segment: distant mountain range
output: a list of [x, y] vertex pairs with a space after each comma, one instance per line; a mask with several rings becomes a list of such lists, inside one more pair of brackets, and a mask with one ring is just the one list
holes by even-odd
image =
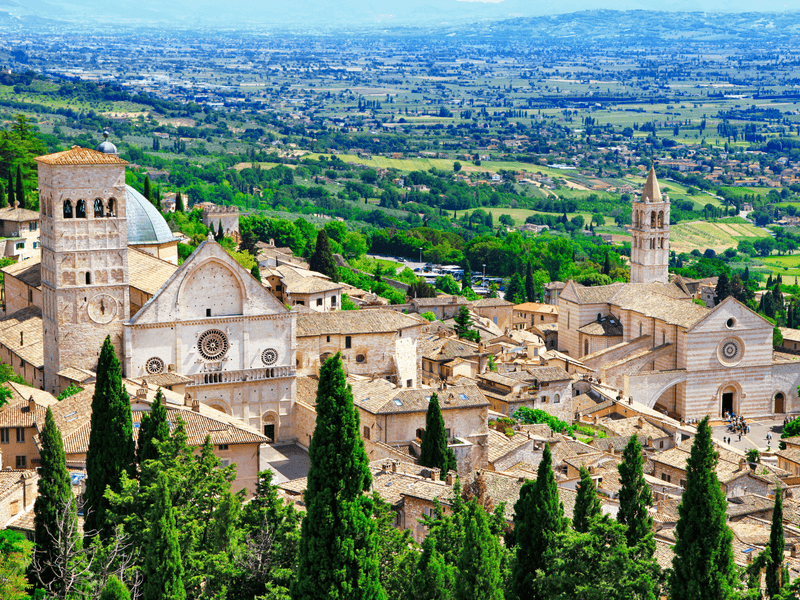
[[[664, 0], [656, 4], [649, 0], [575, 0], [563, 3], [540, 0], [503, 0], [499, 2], [448, 0], [224, 0], [139, 0], [132, 2], [101, 0], [0, 0], [0, 26], [36, 24], [63, 23], [79, 28], [97, 26], [151, 26], [202, 29], [210, 27], [244, 29], [265, 27], [302, 30], [332, 28], [451, 27], [473, 22], [526, 18], [601, 9], [623, 11], [657, 9], [661, 11], [711, 12], [732, 13], [750, 11], [780, 12], [800, 9], [797, 0], [694, 0]], [[800, 11], [795, 14], [800, 21]]]

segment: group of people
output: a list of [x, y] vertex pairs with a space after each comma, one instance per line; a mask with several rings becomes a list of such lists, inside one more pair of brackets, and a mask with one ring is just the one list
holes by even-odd
[[[723, 416], [728, 420], [728, 431], [738, 435], [740, 442], [742, 435], [750, 434], [750, 427], [743, 416], [738, 416], [734, 413], [727, 413]], [[730, 437], [726, 440], [730, 443]]]

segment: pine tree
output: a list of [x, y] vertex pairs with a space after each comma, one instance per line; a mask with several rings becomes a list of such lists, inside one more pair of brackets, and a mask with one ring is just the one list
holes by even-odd
[[526, 299], [530, 302], [534, 302], [536, 297], [534, 280], [533, 277], [533, 271], [531, 262], [528, 262], [526, 266], [525, 285], [525, 291]]
[[18, 165], [16, 175], [16, 197], [15, 199], [18, 204], [18, 208], [26, 208], [25, 194], [22, 174], [21, 165]]
[[182, 195], [180, 191], [179, 190], [176, 194], [176, 201], [175, 199], [176, 207], [176, 212], [183, 213], [185, 212], [185, 207], [183, 201]]
[[727, 524], [727, 502], [716, 475], [717, 454], [714, 449], [708, 415], [699, 424], [686, 467], [686, 484], [679, 509], [679, 518], [675, 529], [676, 543], [674, 547], [673, 570], [670, 577], [670, 597], [674, 600], [702, 600], [713, 599], [726, 600], [734, 598], [737, 585], [737, 570], [734, 562], [732, 545], [733, 535]]
[[455, 325], [454, 329], [459, 338], [480, 342], [480, 336], [478, 332], [472, 328], [474, 324], [468, 309], [466, 305], [461, 305], [458, 312], [454, 318]]
[[583, 533], [588, 532], [592, 519], [601, 515], [601, 503], [596, 491], [595, 483], [591, 477], [587, 468], [583, 464], [580, 468], [580, 482], [578, 486], [573, 513], [573, 517], [572, 524], [575, 531]]
[[500, 564], [500, 552], [498, 540], [490, 531], [485, 511], [473, 500], [467, 504], [464, 541], [458, 563], [458, 569], [456, 577], [454, 600], [503, 600], [503, 595]]
[[15, 202], [14, 184], [14, 180], [13, 173], [10, 166], [8, 171], [7, 186], [7, 194], [9, 206], [13, 207]]
[[727, 274], [723, 272], [719, 275], [718, 280], [715, 290], [716, 294], [716, 304], [720, 304], [723, 300], [731, 295], [731, 289], [730, 280]]
[[785, 545], [783, 524], [782, 491], [779, 486], [775, 491], [775, 502], [773, 510], [769, 544], [766, 550], [770, 559], [766, 562], [766, 574], [765, 579], [767, 595], [771, 600], [776, 597], [780, 591], [784, 583], [789, 582], [784, 580], [784, 549]]
[[368, 460], [359, 431], [360, 421], [341, 361], [338, 353], [326, 361], [320, 369], [316, 406], [317, 412], [316, 425], [309, 449], [310, 466], [304, 500], [308, 511], [302, 524], [297, 573], [292, 588], [293, 600], [315, 600], [319, 598], [335, 598], [357, 600], [383, 600], [385, 595], [379, 583], [379, 569], [371, 499], [362, 493], [370, 488], [372, 478]]
[[99, 600], [131, 600], [131, 595], [128, 589], [123, 582], [119, 580], [113, 573], [109, 578], [100, 595]]
[[642, 447], [637, 436], [633, 435], [623, 451], [622, 460], [618, 467], [620, 476], [619, 509], [617, 515], [617, 520], [628, 527], [626, 537], [631, 548], [639, 546], [643, 556], [652, 557], [655, 551], [655, 545], [652, 533], [652, 518], [647, 510], [652, 503], [652, 495], [643, 473], [643, 464]]
[[161, 387], [157, 391], [155, 400], [151, 406], [151, 410], [144, 413], [141, 419], [140, 429], [138, 438], [137, 461], [140, 465], [149, 460], [156, 460], [159, 456], [159, 452], [157, 442], [164, 442], [170, 437], [170, 431], [166, 408]]
[[451, 585], [451, 575], [442, 557], [436, 550], [434, 536], [428, 535], [422, 543], [422, 552], [417, 562], [412, 580], [411, 591], [407, 598], [415, 600], [450, 600], [452, 596], [450, 591]]
[[[522, 303], [526, 301], [526, 295], [524, 283], [519, 273], [514, 273], [510, 278], [505, 293], [505, 299], [514, 303]], [[534, 299], [527, 299], [532, 301]]]
[[516, 599], [547, 600], [536, 581], [536, 571], [545, 567], [545, 555], [558, 534], [566, 530], [568, 521], [564, 516], [564, 510], [559, 498], [558, 491], [552, 467], [552, 455], [548, 444], [546, 444], [541, 462], [539, 463], [536, 481], [528, 481], [522, 486], [519, 499], [515, 505], [515, 510], [513, 540], [517, 548], [517, 552], [511, 575], [511, 585], [512, 598]]
[[427, 409], [426, 420], [426, 428], [423, 434], [420, 453], [419, 464], [427, 467], [440, 469], [443, 478], [449, 470], [457, 471], [456, 457], [452, 449], [448, 448], [448, 440], [444, 420], [442, 416], [437, 393], [432, 393]]
[[116, 492], [120, 492], [120, 479], [123, 473], [133, 476], [135, 460], [135, 447], [132, 435], [132, 418], [129, 398], [121, 379], [120, 364], [109, 336], [104, 342], [98, 363], [94, 396], [92, 402], [91, 430], [86, 462], [87, 466], [87, 482], [84, 496], [85, 530], [87, 536], [99, 533], [103, 539], [107, 539], [114, 531], [107, 518], [108, 501], [104, 496], [107, 486]]
[[253, 277], [260, 283], [262, 283], [261, 273], [258, 264], [254, 264], [250, 272]]
[[332, 252], [327, 234], [324, 229], [320, 229], [317, 236], [315, 249], [309, 260], [310, 270], [319, 272], [329, 277], [333, 282], [339, 282], [339, 272]]
[[146, 175], [144, 181], [144, 188], [143, 195], [148, 201], [152, 202], [151, 186], [150, 177]]
[[53, 565], [60, 553], [58, 546], [57, 532], [68, 530], [78, 532], [77, 527], [68, 528], [60, 527], [59, 522], [67, 511], [66, 517], [72, 524], [77, 524], [77, 504], [71, 488], [71, 478], [66, 466], [65, 453], [61, 434], [55, 423], [51, 409], [47, 407], [44, 426], [40, 438], [40, 459], [38, 493], [34, 507], [35, 538], [36, 542], [35, 550], [37, 563], [44, 567], [37, 573], [41, 584], [45, 586], [56, 581], [57, 576], [48, 564]]
[[464, 270], [461, 282], [461, 289], [463, 290], [468, 288], [471, 289], [472, 287], [472, 273], [467, 262], [467, 266]]
[[149, 529], [148, 542], [145, 548], [143, 600], [185, 600], [186, 594], [183, 582], [184, 571], [167, 474], [160, 472], [157, 477], [154, 502], [149, 518]]

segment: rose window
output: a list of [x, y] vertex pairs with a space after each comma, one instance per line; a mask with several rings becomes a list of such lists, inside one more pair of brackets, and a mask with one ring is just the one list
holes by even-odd
[[145, 369], [148, 374], [156, 374], [163, 373], [165, 365], [163, 360], [157, 357], [153, 357], [148, 359], [145, 365]]
[[278, 354], [276, 350], [272, 348], [268, 348], [263, 351], [261, 357], [263, 364], [268, 366], [272, 365], [276, 363], [278, 358]]
[[197, 346], [200, 353], [203, 358], [210, 361], [216, 361], [222, 359], [229, 349], [229, 344], [227, 336], [220, 330], [213, 329], [207, 331], [200, 335]]
[[731, 366], [737, 364], [742, 360], [744, 350], [742, 342], [736, 338], [730, 338], [723, 341], [718, 348], [718, 356], [721, 363]]

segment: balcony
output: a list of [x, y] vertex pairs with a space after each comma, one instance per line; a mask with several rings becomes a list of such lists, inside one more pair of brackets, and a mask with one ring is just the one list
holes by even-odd
[[190, 387], [204, 385], [235, 383], [239, 382], [256, 381], [292, 377], [296, 376], [296, 367], [292, 366], [276, 366], [278, 367], [224, 371], [219, 371], [207, 372], [185, 375], [193, 381], [187, 385]]

